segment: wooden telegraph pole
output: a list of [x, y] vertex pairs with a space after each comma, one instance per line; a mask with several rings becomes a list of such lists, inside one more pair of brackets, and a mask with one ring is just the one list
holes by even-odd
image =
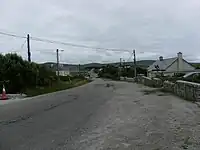
[[59, 78], [59, 50], [57, 48], [56, 52], [57, 60], [57, 75]]
[[31, 62], [31, 58], [30, 45], [30, 35], [28, 33], [27, 38], [27, 42], [28, 56], [28, 61]]
[[136, 52], [137, 51], [133, 50], [134, 60], [134, 77], [137, 77], [137, 70], [136, 57]]

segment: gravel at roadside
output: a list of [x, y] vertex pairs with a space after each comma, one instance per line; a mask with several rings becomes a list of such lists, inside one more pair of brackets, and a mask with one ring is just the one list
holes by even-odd
[[144, 87], [144, 86], [131, 83], [119, 82], [110, 82], [114, 87], [115, 96], [101, 108], [91, 123], [93, 127], [91, 130], [82, 135], [80, 139], [75, 144], [74, 149], [89, 150], [103, 150], [112, 149], [121, 150], [125, 149], [130, 150], [179, 150], [185, 149], [194, 150], [200, 150], [200, 108], [195, 104], [165, 93], [157, 92], [146, 94], [141, 91], [146, 90], [152, 90], [152, 88]]

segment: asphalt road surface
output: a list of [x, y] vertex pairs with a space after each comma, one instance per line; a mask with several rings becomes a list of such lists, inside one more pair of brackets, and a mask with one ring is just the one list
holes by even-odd
[[86, 85], [65, 91], [63, 91], [45, 96], [40, 96], [29, 100], [6, 104], [0, 106], [0, 150], [89, 150], [126, 150], [179, 150], [185, 149], [194, 150], [200, 150], [200, 108], [194, 104], [165, 93], [157, 92], [152, 92], [152, 89], [131, 83], [110, 81], [106, 81], [99, 79]]

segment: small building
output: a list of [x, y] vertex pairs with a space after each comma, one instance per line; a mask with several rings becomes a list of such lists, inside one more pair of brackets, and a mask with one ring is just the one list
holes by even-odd
[[149, 78], [150, 77], [154, 77], [158, 74], [162, 74], [161, 73], [165, 76], [173, 76], [174, 74], [181, 73], [187, 73], [195, 71], [195, 68], [188, 62], [184, 59], [182, 54], [183, 53], [179, 52], [176, 57], [164, 59], [162, 55], [161, 57], [160, 55], [159, 60], [155, 61], [152, 65], [147, 68]]
[[[59, 65], [59, 76], [72, 76], [85, 73], [83, 69], [80, 69], [82, 68], [78, 65], [61, 64], [60, 64]], [[57, 66], [57, 64], [55, 63], [45, 63], [46, 66], [53, 71], [57, 72], [56, 73], [56, 75], [58, 75]]]
[[[59, 75], [62, 76], [71, 76], [78, 75], [81, 71], [79, 73], [79, 67], [77, 66], [71, 66], [60, 64], [59, 71]], [[57, 70], [56, 73], [58, 76]]]

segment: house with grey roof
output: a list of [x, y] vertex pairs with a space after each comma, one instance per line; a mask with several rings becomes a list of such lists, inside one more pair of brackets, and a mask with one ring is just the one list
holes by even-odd
[[151, 65], [147, 68], [149, 78], [150, 77], [154, 77], [158, 74], [162, 73], [166, 76], [172, 76], [177, 73], [187, 73], [195, 71], [195, 68], [183, 58], [183, 56], [181, 52], [179, 52], [176, 57], [164, 59], [162, 55], [161, 57], [160, 55], [159, 60], [156, 61]]
[[[83, 72], [81, 71], [83, 70], [79, 70], [79, 66], [77, 65], [61, 64], [59, 64], [59, 76], [71, 76], [76, 75]], [[51, 70], [56, 72], [56, 73], [58, 76], [57, 65], [56, 63], [46, 63], [45, 65], [51, 69]]]
[[[61, 76], [69, 76], [67, 75], [71, 76], [79, 74], [79, 71], [81, 74], [81, 70], [79, 70], [79, 66], [77, 65], [71, 65], [63, 64], [59, 64], [59, 74]], [[56, 70], [56, 74], [58, 74], [57, 72]]]

